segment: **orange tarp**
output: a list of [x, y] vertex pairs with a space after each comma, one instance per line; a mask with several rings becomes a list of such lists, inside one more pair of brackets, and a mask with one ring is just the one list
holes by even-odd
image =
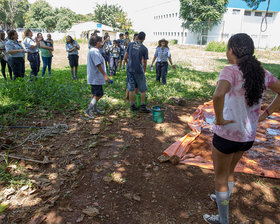
[[[215, 117], [214, 112], [213, 103], [212, 101], [206, 103], [198, 108], [189, 120], [188, 125], [192, 131], [182, 138], [177, 141], [164, 151], [164, 154], [170, 157], [177, 155], [180, 159], [180, 163], [196, 166], [208, 169], [213, 169], [213, 165], [211, 157], [212, 137], [213, 135], [212, 128]], [[273, 178], [280, 178], [280, 113], [274, 113], [270, 118], [259, 124], [255, 143], [252, 149], [246, 152], [238, 164], [235, 171]]]

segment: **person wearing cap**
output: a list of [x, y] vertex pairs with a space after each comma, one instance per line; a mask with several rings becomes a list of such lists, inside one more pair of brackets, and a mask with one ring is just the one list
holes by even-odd
[[[136, 85], [137, 85], [141, 94], [141, 105], [139, 109], [139, 112], [144, 113], [148, 113], [152, 112], [148, 109], [147, 109], [145, 101], [147, 88], [145, 72], [146, 72], [146, 68], [148, 57], [148, 49], [143, 45], [146, 35], [144, 32], [140, 32], [138, 36], [138, 40], [135, 42], [130, 43], [125, 54], [124, 58], [127, 63], [127, 79], [128, 83], [127, 88], [129, 92], [129, 99], [132, 113], [138, 110], [138, 109], [135, 105], [135, 91]], [[144, 62], [142, 65], [142, 61]]]
[[124, 64], [123, 66], [123, 62], [125, 51], [125, 45], [124, 34], [122, 33], [119, 34], [119, 39], [117, 41], [120, 48], [120, 52], [119, 65], [119, 70], [120, 72], [122, 68], [125, 69]]
[[[97, 34], [101, 32], [98, 30], [96, 30], [92, 33], [90, 38], [92, 37], [96, 37], [99, 35]], [[90, 39], [88, 42], [88, 49], [92, 48], [91, 47], [90, 42], [89, 44]]]
[[29, 29], [26, 29], [24, 33], [24, 43], [28, 56], [27, 54], [27, 58], [30, 63], [31, 70], [30, 77], [32, 79], [35, 77], [36, 80], [38, 73], [40, 69], [40, 63], [39, 46], [39, 42], [37, 38], [33, 39], [32, 36], [33, 36], [33, 32]]
[[162, 80], [162, 84], [165, 85], [166, 83], [166, 79], [168, 71], [168, 60], [173, 68], [176, 69], [176, 68], [172, 61], [171, 56], [170, 50], [168, 46], [168, 41], [164, 39], [160, 39], [158, 43], [158, 47], [156, 49], [153, 60], [151, 65], [151, 69], [152, 68], [155, 61], [157, 58], [156, 67], [156, 81], [160, 82], [161, 78]]

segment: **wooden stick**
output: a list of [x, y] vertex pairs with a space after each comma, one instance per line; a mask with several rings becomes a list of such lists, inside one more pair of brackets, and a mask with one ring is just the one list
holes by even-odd
[[[44, 159], [43, 161], [37, 160], [32, 159], [19, 156], [8, 155], [9, 158], [17, 159], [22, 160], [33, 162], [42, 164], [46, 164], [51, 163], [46, 155], [45, 157], [44, 155]], [[0, 155], [6, 157], [4, 156], [8, 156], [4, 154], [0, 154]]]

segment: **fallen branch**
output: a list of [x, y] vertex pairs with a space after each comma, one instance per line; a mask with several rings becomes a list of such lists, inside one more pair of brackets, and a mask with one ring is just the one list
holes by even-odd
[[2, 154], [0, 154], [0, 155], [4, 157], [8, 156], [9, 158], [23, 160], [33, 162], [42, 164], [46, 164], [51, 163], [47, 156], [44, 156], [44, 157], [43, 161], [37, 160], [32, 159], [23, 157], [21, 156], [17, 156]]

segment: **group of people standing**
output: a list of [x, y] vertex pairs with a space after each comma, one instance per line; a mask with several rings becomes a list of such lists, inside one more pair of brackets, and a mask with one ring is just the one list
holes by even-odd
[[30, 29], [26, 29], [24, 33], [24, 39], [23, 43], [25, 47], [25, 49], [22, 44], [18, 39], [18, 34], [16, 30], [7, 30], [7, 39], [4, 31], [0, 31], [0, 55], [2, 71], [3, 76], [6, 80], [6, 67], [8, 66], [11, 81], [21, 77], [25, 77], [25, 54], [27, 54], [27, 58], [30, 63], [31, 71], [30, 76], [31, 80], [36, 80], [38, 74], [40, 70], [40, 58], [39, 51], [41, 51], [41, 55], [43, 63], [42, 76], [44, 76], [47, 68], [48, 68], [48, 74], [51, 75], [51, 68], [53, 53], [52, 55], [53, 47], [53, 41], [50, 34], [47, 35], [47, 39], [45, 41], [41, 32], [37, 34], [36, 38], [33, 38], [33, 33]]

